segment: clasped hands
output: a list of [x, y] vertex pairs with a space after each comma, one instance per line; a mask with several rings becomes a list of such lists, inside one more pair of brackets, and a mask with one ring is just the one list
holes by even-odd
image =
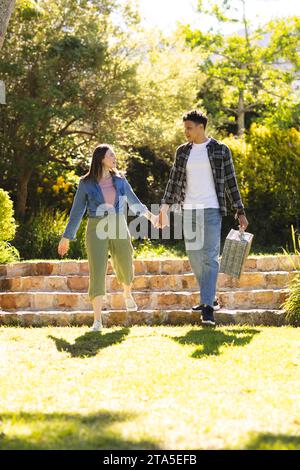
[[150, 213], [150, 215], [149, 219], [155, 228], [162, 229], [166, 226], [169, 226], [169, 218], [167, 212], [163, 210], [160, 210], [160, 213], [157, 215]]

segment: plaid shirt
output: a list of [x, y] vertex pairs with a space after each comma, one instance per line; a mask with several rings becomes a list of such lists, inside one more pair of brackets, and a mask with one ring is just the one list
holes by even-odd
[[[227, 196], [231, 204], [232, 208], [236, 209], [236, 214], [245, 214], [244, 208], [239, 191], [234, 168], [231, 152], [228, 146], [212, 138], [207, 146], [208, 155], [210, 162], [214, 180], [216, 192], [222, 216], [227, 216], [227, 211], [225, 195]], [[186, 180], [186, 165], [193, 143], [189, 142], [177, 148], [174, 163], [169, 174], [169, 178], [161, 204], [165, 204], [172, 205], [171, 211], [181, 212], [185, 198]]]

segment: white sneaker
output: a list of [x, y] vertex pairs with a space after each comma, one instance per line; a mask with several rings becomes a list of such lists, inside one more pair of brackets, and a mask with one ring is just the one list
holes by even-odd
[[94, 320], [93, 326], [90, 329], [90, 331], [95, 332], [101, 331], [103, 327], [102, 322], [101, 320]]
[[131, 297], [125, 298], [124, 297], [126, 309], [128, 311], [137, 311], [138, 309], [138, 307], [134, 300], [132, 296]]

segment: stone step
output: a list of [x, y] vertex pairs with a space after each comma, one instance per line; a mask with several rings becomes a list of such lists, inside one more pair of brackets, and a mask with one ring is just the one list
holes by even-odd
[[[89, 272], [87, 260], [71, 261], [65, 261], [57, 260], [55, 261], [41, 261], [23, 262], [4, 264], [0, 264], [0, 277], [28, 276], [45, 275], [66, 275], [85, 274]], [[244, 271], [288, 271], [300, 269], [300, 255], [291, 255], [291, 257], [280, 255], [276, 256], [249, 256], [245, 261]], [[164, 259], [157, 260], [134, 259], [135, 274], [178, 274], [191, 272], [190, 264], [187, 258], [181, 259]], [[110, 260], [108, 266], [108, 274], [112, 273], [112, 268]]]
[[[102, 316], [104, 327], [142, 325], [178, 325], [189, 324], [201, 326], [200, 314], [185, 309], [149, 310], [142, 309], [136, 312], [127, 312], [123, 310], [109, 311], [105, 311]], [[46, 311], [36, 311], [0, 312], [0, 325], [7, 325], [34, 326], [38, 327], [47, 326], [76, 326], [91, 325], [93, 321], [93, 313], [90, 309], [85, 311], [73, 310], [68, 312], [64, 311]], [[217, 324], [224, 325], [234, 324], [256, 326], [282, 326], [287, 324], [286, 315], [283, 310], [275, 309], [236, 309], [232, 310], [224, 309], [215, 312], [215, 317]]]
[[[90, 309], [91, 305], [87, 293], [51, 292], [10, 292], [8, 293], [0, 293], [0, 310], [17, 310], [21, 309], [44, 310], [56, 310], [67, 309], [71, 310], [75, 309], [82, 310]], [[221, 304], [224, 308], [270, 308], [275, 309], [280, 308], [280, 306], [288, 295], [288, 289], [254, 289], [240, 291], [236, 290], [232, 290], [228, 292], [217, 292], [218, 297]], [[140, 309], [181, 308], [189, 308], [198, 303], [199, 303], [199, 292], [194, 292], [178, 291], [174, 292], [168, 291], [163, 292], [155, 291], [133, 291], [133, 295]], [[120, 309], [124, 308], [124, 301], [122, 292], [107, 293], [108, 303], [111, 309]]]
[[[41, 291], [80, 292], [87, 292], [89, 283], [89, 275], [84, 275], [31, 276], [9, 277], [0, 279], [0, 292], [25, 292], [30, 291], [37, 292]], [[296, 271], [279, 271], [275, 272], [247, 272], [242, 274], [240, 279], [236, 279], [222, 273], [218, 276], [217, 290], [254, 288], [261, 289], [286, 288], [291, 280], [299, 273]], [[183, 274], [170, 274], [166, 275], [148, 274], [134, 276], [133, 289], [145, 291], [149, 290], [154, 291], [181, 291], [186, 289], [191, 290], [198, 290], [198, 283], [195, 277], [192, 273], [187, 273]], [[106, 280], [106, 287], [108, 292], [112, 292], [122, 289], [122, 285], [118, 281], [115, 275], [107, 275]]]

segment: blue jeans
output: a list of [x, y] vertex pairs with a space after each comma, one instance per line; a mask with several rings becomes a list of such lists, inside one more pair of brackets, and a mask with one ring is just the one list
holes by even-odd
[[206, 208], [202, 209], [183, 209], [183, 230], [185, 242], [185, 246], [192, 270], [198, 282], [200, 289], [200, 303], [209, 305], [213, 307], [216, 291], [216, 287], [219, 270], [219, 260], [218, 260], [220, 249], [221, 232], [222, 216], [218, 208]]

